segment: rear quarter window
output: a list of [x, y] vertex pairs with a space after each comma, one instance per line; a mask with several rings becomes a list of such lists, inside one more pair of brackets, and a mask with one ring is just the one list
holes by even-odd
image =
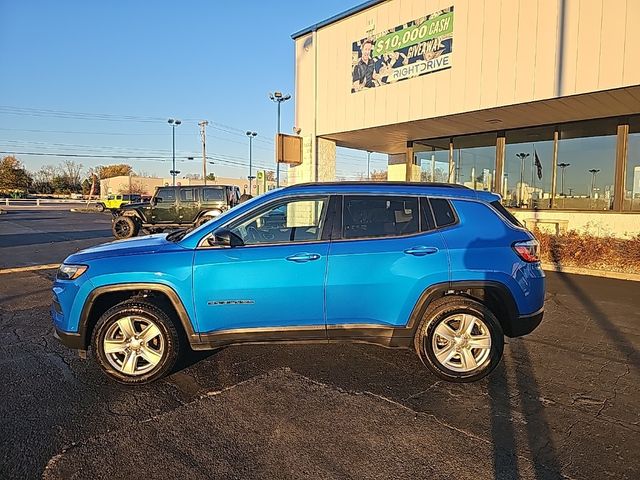
[[433, 213], [435, 223], [438, 228], [444, 227], [455, 224], [457, 220], [454, 210], [449, 201], [445, 199], [433, 198], [429, 199]]
[[498, 201], [491, 202], [492, 207], [500, 213], [513, 225], [519, 227], [524, 227], [520, 221], [510, 212]]

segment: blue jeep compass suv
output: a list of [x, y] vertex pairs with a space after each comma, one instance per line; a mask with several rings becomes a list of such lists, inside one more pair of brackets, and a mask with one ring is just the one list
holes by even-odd
[[448, 184], [386, 183], [303, 184], [276, 190], [241, 204], [197, 228], [118, 241], [83, 250], [66, 258], [53, 285], [52, 315], [57, 337], [71, 348], [86, 351], [90, 347], [97, 362], [110, 377], [127, 384], [151, 382], [171, 371], [180, 353], [193, 349], [211, 349], [230, 344], [277, 342], [364, 342], [388, 347], [411, 348], [434, 374], [449, 381], [466, 382], [482, 378], [494, 369], [502, 356], [504, 335], [512, 337], [528, 334], [542, 321], [545, 279], [538, 260], [538, 242], [500, 203], [497, 195]]

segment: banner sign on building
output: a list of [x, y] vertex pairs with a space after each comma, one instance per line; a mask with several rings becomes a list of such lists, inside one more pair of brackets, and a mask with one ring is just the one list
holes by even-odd
[[393, 28], [354, 42], [352, 48], [352, 93], [368, 88], [372, 88], [446, 69], [451, 68], [451, 60], [453, 29], [453, 6]]

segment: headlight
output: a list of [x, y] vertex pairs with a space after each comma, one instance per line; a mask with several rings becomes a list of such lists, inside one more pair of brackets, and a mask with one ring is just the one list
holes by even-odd
[[85, 265], [70, 265], [62, 264], [59, 268], [57, 274], [57, 279], [62, 280], [73, 280], [77, 278], [85, 272], [89, 267]]

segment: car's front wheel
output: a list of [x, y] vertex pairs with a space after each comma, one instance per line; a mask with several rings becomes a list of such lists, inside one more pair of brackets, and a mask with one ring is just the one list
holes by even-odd
[[102, 203], [97, 203], [96, 205], [96, 209], [100, 212], [104, 212], [105, 210], [105, 205]]
[[425, 365], [440, 378], [454, 382], [470, 382], [478, 380], [489, 374], [497, 365], [502, 357], [504, 337], [500, 323], [492, 312], [480, 302], [461, 296], [447, 296], [432, 303], [426, 311], [425, 315], [416, 332], [414, 343], [417, 354]]
[[105, 373], [114, 380], [126, 384], [141, 384], [153, 381], [167, 374], [174, 366], [179, 354], [180, 346], [179, 336], [175, 326], [167, 314], [152, 304], [134, 301], [126, 301], [113, 307], [103, 314], [94, 328], [92, 338], [92, 351], [97, 362]]
[[133, 217], [125, 216], [119, 216], [113, 221], [112, 230], [114, 237], [118, 239], [125, 239], [130, 238], [136, 236], [139, 232], [140, 228], [140, 224]]

